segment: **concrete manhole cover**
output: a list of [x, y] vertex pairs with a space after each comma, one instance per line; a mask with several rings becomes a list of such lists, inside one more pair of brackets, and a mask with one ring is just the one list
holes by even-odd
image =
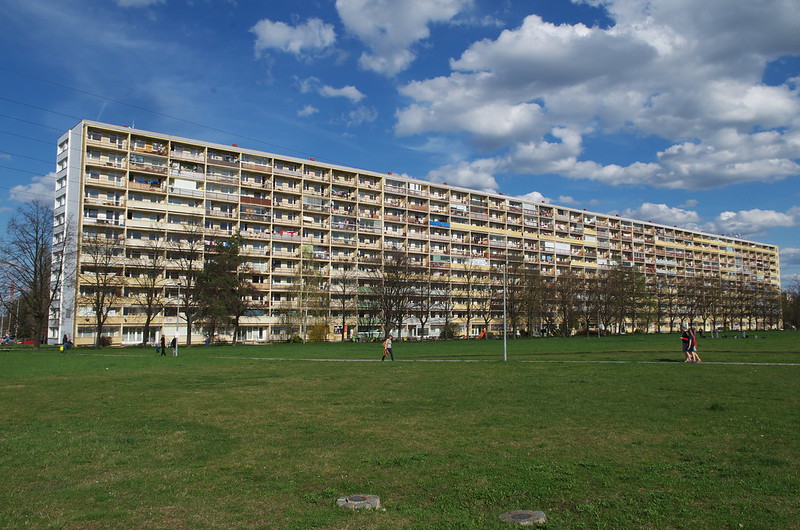
[[337, 499], [336, 504], [339, 506], [354, 509], [380, 509], [380, 498], [375, 495], [357, 494], [359, 495], [354, 495]]
[[501, 514], [500, 519], [505, 522], [514, 524], [525, 525], [537, 525], [546, 523], [546, 516], [543, 511], [520, 510], [516, 510]]

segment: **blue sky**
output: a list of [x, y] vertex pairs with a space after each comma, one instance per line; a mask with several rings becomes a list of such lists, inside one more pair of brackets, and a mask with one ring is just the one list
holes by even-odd
[[0, 5], [0, 187], [0, 225], [20, 201], [51, 197], [56, 137], [83, 118], [178, 135], [436, 181], [742, 237], [780, 245], [784, 286], [800, 275], [800, 4], [795, 0], [323, 0], [316, 1], [174, 0], [4, 0]]

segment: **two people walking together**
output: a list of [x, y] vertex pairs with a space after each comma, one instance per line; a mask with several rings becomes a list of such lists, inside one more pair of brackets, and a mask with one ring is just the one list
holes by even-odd
[[697, 352], [697, 341], [694, 327], [688, 327], [685, 325], [681, 326], [682, 333], [681, 337], [683, 350], [685, 358], [683, 362], [702, 362]]

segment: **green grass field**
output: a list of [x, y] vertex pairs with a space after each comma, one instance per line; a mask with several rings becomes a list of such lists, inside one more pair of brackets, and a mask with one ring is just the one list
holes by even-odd
[[[508, 362], [502, 362], [502, 341], [396, 342], [396, 362], [323, 362], [314, 359], [365, 361], [380, 359], [379, 344], [286, 344], [181, 348], [179, 358], [156, 356], [154, 349], [78, 349], [61, 356], [54, 347], [39, 352], [18, 348], [0, 352], [0, 528], [196, 528], [211, 527], [280, 528], [509, 528], [498, 515], [513, 509], [543, 510], [548, 516], [547, 528], [796, 528], [800, 526], [800, 339], [799, 333], [769, 332], [756, 339], [708, 338], [699, 342], [703, 364], [684, 364], [676, 335], [517, 340], [508, 341]], [[336, 498], [358, 493], [379, 494], [386, 511], [354, 512], [334, 506]]]

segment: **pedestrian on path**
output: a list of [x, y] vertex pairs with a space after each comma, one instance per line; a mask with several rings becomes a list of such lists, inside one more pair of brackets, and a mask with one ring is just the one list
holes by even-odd
[[692, 362], [691, 348], [692, 346], [692, 338], [686, 325], [681, 324], [681, 328], [682, 334], [681, 336], [683, 353], [684, 353], [684, 362]]
[[691, 361], [689, 362], [702, 362], [697, 352], [697, 342], [696, 331], [693, 325], [689, 328], [689, 332], [691, 337], [691, 349], [690, 347]]
[[383, 351], [382, 362], [386, 357], [388, 354], [393, 362], [394, 360], [392, 346], [392, 337], [390, 333], [383, 343]]

